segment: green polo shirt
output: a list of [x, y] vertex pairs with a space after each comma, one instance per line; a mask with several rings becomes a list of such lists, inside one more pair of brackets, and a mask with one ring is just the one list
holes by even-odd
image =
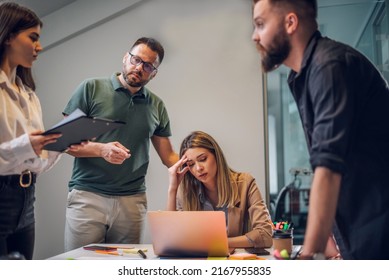
[[162, 137], [167, 137], [171, 136], [170, 122], [166, 108], [162, 100], [149, 90], [143, 87], [134, 96], [122, 86], [118, 78], [119, 73], [115, 73], [109, 78], [103, 78], [87, 79], [78, 86], [64, 110], [64, 114], [70, 114], [78, 107], [89, 116], [117, 120], [127, 122], [124, 126], [106, 133], [96, 138], [96, 142], [104, 143], [117, 141], [131, 150], [131, 157], [119, 165], [112, 164], [101, 158], [75, 158], [72, 175], [69, 185], [69, 190], [76, 189], [89, 191], [109, 195], [130, 195], [145, 192], [145, 178], [149, 162], [150, 138], [154, 135]]

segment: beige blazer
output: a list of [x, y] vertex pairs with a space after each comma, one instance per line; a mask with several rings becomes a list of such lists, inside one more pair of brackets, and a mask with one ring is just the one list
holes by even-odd
[[253, 242], [254, 247], [272, 247], [272, 224], [269, 212], [253, 176], [247, 173], [235, 173], [235, 179], [237, 183], [240, 195], [240, 199], [236, 202], [234, 207], [228, 209], [228, 236], [231, 237], [245, 235]]

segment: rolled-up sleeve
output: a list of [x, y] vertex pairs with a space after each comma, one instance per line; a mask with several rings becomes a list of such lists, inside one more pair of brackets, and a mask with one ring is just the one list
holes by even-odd
[[349, 85], [351, 82], [349, 73], [350, 69], [346, 69], [343, 64], [334, 60], [318, 67], [312, 69], [311, 77], [316, 77], [309, 80], [310, 86], [309, 85], [312, 102], [314, 112], [313, 113], [314, 117], [312, 127], [310, 160], [313, 170], [318, 166], [323, 166], [342, 174], [346, 172], [345, 158], [347, 154], [349, 146], [352, 142], [352, 132], [356, 117], [354, 113], [354, 96]]

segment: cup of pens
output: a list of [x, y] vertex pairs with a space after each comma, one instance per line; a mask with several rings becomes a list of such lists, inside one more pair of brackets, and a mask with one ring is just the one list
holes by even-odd
[[293, 223], [283, 222], [274, 222], [273, 225], [273, 246], [274, 250], [278, 250], [280, 253], [283, 249], [287, 251], [289, 255], [291, 254], [293, 245]]

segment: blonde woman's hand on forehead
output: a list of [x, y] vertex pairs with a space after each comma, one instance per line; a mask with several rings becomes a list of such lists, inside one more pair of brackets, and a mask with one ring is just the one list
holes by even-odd
[[172, 190], [177, 190], [179, 185], [184, 177], [187, 171], [188, 173], [189, 168], [186, 164], [187, 160], [188, 160], [186, 156], [184, 154], [184, 156], [168, 169], [169, 173], [169, 189]]

